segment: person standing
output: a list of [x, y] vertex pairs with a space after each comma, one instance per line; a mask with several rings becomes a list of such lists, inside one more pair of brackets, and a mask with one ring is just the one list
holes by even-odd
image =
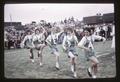
[[98, 71], [98, 66], [99, 62], [96, 56], [95, 51], [93, 44], [96, 39], [99, 40], [103, 39], [101, 40], [105, 41], [106, 39], [105, 38], [94, 34], [93, 33], [89, 28], [85, 29], [84, 30], [85, 35], [78, 44], [78, 47], [82, 49], [84, 49], [84, 53], [87, 61], [91, 61], [92, 65], [93, 66], [90, 66], [87, 70], [89, 76], [93, 78], [96, 78], [96, 75]]
[[73, 72], [73, 76], [76, 78], [77, 78], [76, 67], [76, 57], [77, 55], [75, 47], [76, 46], [78, 42], [77, 37], [76, 37], [74, 32], [72, 28], [67, 28], [67, 35], [65, 36], [64, 37], [62, 45], [64, 50], [67, 54], [70, 59], [71, 65], [71, 71]]
[[59, 57], [60, 55], [57, 47], [58, 43], [58, 37], [62, 32], [62, 31], [58, 33], [57, 34], [56, 29], [57, 28], [53, 27], [49, 29], [51, 29], [51, 35], [50, 33], [46, 39], [47, 45], [51, 48], [52, 54], [54, 54], [56, 57], [56, 63], [55, 67], [59, 70], [60, 66], [59, 65]]
[[29, 53], [30, 59], [34, 64], [34, 59], [33, 50], [35, 47], [32, 40], [33, 36], [32, 38], [32, 34], [30, 30], [27, 30], [26, 32], [27, 34], [24, 38], [20, 44], [21, 49], [22, 48], [26, 48], [29, 49], [30, 55]]
[[44, 64], [42, 63], [43, 57], [42, 55], [43, 49], [45, 46], [45, 35], [44, 37], [45, 29], [42, 27], [39, 28], [35, 29], [35, 32], [32, 37], [33, 43], [34, 45], [36, 50], [38, 50], [38, 57], [40, 57], [40, 66], [42, 66]]
[[108, 38], [107, 33], [108, 29], [108, 25], [107, 24], [103, 24], [103, 30], [105, 31], [105, 35], [106, 41]]

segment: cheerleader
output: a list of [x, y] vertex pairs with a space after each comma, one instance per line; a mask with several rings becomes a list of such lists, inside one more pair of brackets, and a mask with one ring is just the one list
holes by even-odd
[[61, 54], [59, 54], [57, 46], [58, 42], [58, 37], [62, 32], [62, 31], [58, 33], [56, 31], [57, 28], [53, 28], [55, 27], [51, 28], [51, 34], [49, 35], [48, 36], [46, 40], [47, 44], [51, 49], [52, 51], [52, 55], [53, 53], [56, 57], [56, 69], [60, 70], [59, 69], [59, 66], [60, 68], [59, 63], [59, 55]]
[[42, 27], [35, 29], [35, 34], [34, 32], [33, 36], [32, 40], [33, 38], [33, 43], [35, 47], [36, 50], [38, 50], [38, 57], [40, 57], [40, 66], [42, 66], [43, 65], [42, 60], [42, 55], [43, 49], [45, 46], [45, 35], [44, 37], [45, 29]]
[[25, 48], [29, 49], [30, 53], [30, 55], [29, 55], [32, 62], [34, 62], [33, 49], [34, 47], [35, 49], [35, 47], [32, 40], [32, 34], [30, 30], [27, 30], [26, 34], [27, 32], [27, 34], [22, 41], [20, 45], [22, 47], [20, 48]]
[[62, 44], [63, 48], [67, 54], [70, 59], [71, 65], [71, 71], [73, 72], [75, 79], [77, 77], [76, 70], [76, 62], [75, 62], [77, 54], [75, 48], [75, 47], [78, 42], [77, 37], [76, 37], [72, 28], [67, 28], [67, 34], [68, 35], [64, 36], [63, 43]]
[[[98, 69], [98, 66], [99, 62], [95, 54], [94, 47], [93, 46], [93, 42], [96, 40], [94, 39], [101, 40], [105, 41], [106, 39], [103, 37], [97, 35], [91, 34], [91, 30], [88, 28], [84, 30], [85, 35], [78, 44], [78, 47], [82, 48], [83, 49], [84, 49], [85, 56], [87, 60], [87, 61], [91, 61], [92, 65], [92, 66], [87, 69], [88, 75], [93, 78], [96, 78], [96, 74]], [[93, 34], [93, 31], [92, 32]]]

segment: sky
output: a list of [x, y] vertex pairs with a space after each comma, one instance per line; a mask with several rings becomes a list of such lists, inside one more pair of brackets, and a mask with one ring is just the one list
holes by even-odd
[[32, 21], [36, 21], [37, 23], [41, 20], [46, 20], [48, 22], [52, 22], [64, 20], [65, 18], [69, 19], [68, 18], [73, 16], [74, 18], [79, 20], [82, 21], [83, 17], [96, 15], [98, 13], [104, 14], [105, 13], [114, 13], [114, 4], [104, 4], [106, 3], [102, 4], [76, 4], [78, 3], [74, 4], [61, 4], [53, 3], [55, 4], [50, 3], [46, 4], [40, 3], [42, 4], [5, 4], [4, 9], [4, 22], [11, 22], [9, 21], [16, 22], [22, 22], [23, 26], [25, 24], [31, 23]]

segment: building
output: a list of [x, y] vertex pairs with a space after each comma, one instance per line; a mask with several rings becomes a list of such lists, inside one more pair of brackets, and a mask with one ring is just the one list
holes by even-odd
[[103, 14], [103, 22], [106, 23], [110, 23], [114, 22], [114, 13], [106, 13], [108, 14]]
[[13, 27], [17, 30], [23, 30], [24, 28], [24, 26], [20, 23], [22, 22], [4, 22], [4, 26], [5, 28], [9, 28]]
[[91, 16], [87, 17], [83, 17], [83, 20], [84, 24], [91, 25], [96, 24], [103, 23], [102, 16]]
[[112, 23], [114, 20], [114, 13], [105, 13], [107, 14], [93, 16], [83, 17], [83, 20], [84, 24], [91, 25], [105, 23]]
[[21, 26], [22, 25], [21, 22], [5, 22], [4, 24], [5, 28], [7, 26]]

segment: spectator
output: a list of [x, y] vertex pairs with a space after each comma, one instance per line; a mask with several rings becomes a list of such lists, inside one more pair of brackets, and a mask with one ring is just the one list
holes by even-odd
[[8, 49], [12, 48], [10, 47], [14, 45], [14, 41], [12, 36], [12, 32], [11, 30], [8, 36]]
[[108, 24], [107, 36], [108, 40], [112, 39], [111, 38], [111, 35], [110, 34], [112, 31], [111, 27], [113, 26], [109, 25]]
[[105, 37], [107, 40], [107, 34], [108, 28], [106, 24], [103, 24], [103, 28], [105, 32]]
[[74, 30], [76, 36], [79, 42], [82, 38], [84, 36], [82, 35], [83, 29], [81, 28], [82, 29], [78, 29]]
[[103, 28], [101, 27], [99, 35], [103, 37], [105, 37], [105, 32]]
[[4, 31], [4, 48], [8, 47], [8, 32], [6, 31]]

